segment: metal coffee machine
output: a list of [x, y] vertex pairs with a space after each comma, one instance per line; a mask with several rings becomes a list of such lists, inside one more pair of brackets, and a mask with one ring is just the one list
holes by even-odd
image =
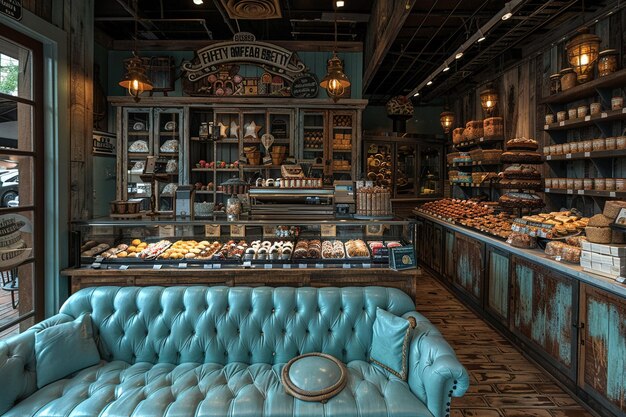
[[355, 195], [355, 186], [353, 181], [335, 180], [334, 183], [334, 211], [336, 217], [350, 217], [356, 212]]

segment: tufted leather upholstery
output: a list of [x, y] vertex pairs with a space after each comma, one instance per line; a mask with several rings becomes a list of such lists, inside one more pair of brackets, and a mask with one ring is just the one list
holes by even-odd
[[[411, 299], [399, 290], [376, 287], [315, 289], [311, 288], [146, 287], [98, 287], [78, 291], [62, 306], [60, 314], [15, 337], [0, 342], [0, 381], [10, 381], [9, 386], [0, 390], [0, 412], [8, 416], [212, 416], [381, 416], [442, 417], [449, 414], [449, 395], [463, 395], [468, 385], [467, 374], [435, 327], [415, 311]], [[44, 327], [72, 320], [85, 312], [91, 312], [102, 363], [37, 390], [33, 349], [35, 332]], [[347, 364], [349, 371], [348, 388], [325, 404], [303, 402], [286, 395], [280, 381], [280, 372], [285, 363], [299, 354], [316, 351], [331, 354]], [[373, 323], [377, 306], [398, 315], [412, 315], [417, 321], [409, 354], [410, 375], [407, 383], [368, 363]]]

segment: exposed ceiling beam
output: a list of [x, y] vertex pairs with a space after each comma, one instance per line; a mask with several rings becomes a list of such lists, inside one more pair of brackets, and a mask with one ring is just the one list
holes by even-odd
[[377, 33], [375, 29], [368, 30], [366, 40], [366, 44], [375, 46], [372, 54], [367, 61], [363, 79], [363, 90], [365, 91], [374, 78], [388, 51], [391, 47], [409, 15], [417, 0], [398, 1], [390, 0], [375, 0], [372, 9], [373, 13], [372, 18], [372, 22], [377, 22], [386, 16], [376, 16], [377, 11], [382, 10], [390, 10], [385, 5], [381, 6], [377, 6], [378, 2], [393, 4], [391, 16], [388, 17], [387, 24], [381, 33]]
[[[195, 51], [201, 48], [221, 42], [225, 42], [222, 40], [140, 40], [136, 42], [137, 51]], [[330, 41], [303, 41], [263, 40], [263, 41], [284, 47], [284, 48], [292, 51], [313, 52], [328, 52], [333, 51], [334, 42]], [[363, 42], [338, 41], [337, 46], [337, 52], [363, 52]], [[114, 40], [111, 50], [124, 51], [132, 50], [135, 46], [135, 42], [131, 40]]]

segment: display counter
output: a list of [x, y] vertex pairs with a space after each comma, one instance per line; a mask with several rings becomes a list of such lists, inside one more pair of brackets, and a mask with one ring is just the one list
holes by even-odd
[[234, 223], [219, 215], [208, 218], [189, 220], [158, 219], [150, 220], [124, 220], [105, 218], [73, 223], [73, 268], [64, 271], [63, 275], [70, 277], [72, 292], [84, 287], [103, 285], [286, 285], [309, 286], [385, 285], [399, 288], [414, 296], [416, 270], [401, 272], [389, 270], [389, 248], [407, 246], [413, 248], [414, 222], [406, 219], [372, 220], [339, 219], [323, 220], [261, 220], [243, 217]]
[[477, 313], [508, 337], [522, 350], [538, 362], [560, 382], [603, 415], [623, 415], [625, 409], [623, 398], [610, 388], [618, 381], [626, 381], [626, 368], [612, 365], [626, 357], [626, 333], [623, 328], [626, 321], [626, 286], [612, 279], [583, 271], [580, 266], [553, 260], [537, 249], [520, 249], [507, 244], [504, 240], [416, 211], [416, 248], [418, 263], [436, 277]]

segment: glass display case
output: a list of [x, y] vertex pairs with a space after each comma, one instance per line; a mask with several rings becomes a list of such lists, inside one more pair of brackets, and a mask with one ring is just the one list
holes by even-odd
[[252, 220], [244, 216], [238, 221], [228, 222], [224, 215], [198, 220], [174, 220], [170, 219], [138, 220], [105, 219], [73, 222], [73, 255], [75, 267], [93, 269], [148, 269], [173, 267], [178, 268], [182, 263], [186, 269], [226, 268], [292, 269], [359, 268], [372, 269], [389, 267], [389, 252], [392, 247], [413, 246], [414, 232], [414, 221], [398, 218], [383, 221], [335, 220]]
[[423, 197], [435, 197], [443, 195], [443, 178], [444, 158], [443, 143], [431, 137], [412, 135], [397, 136], [380, 134], [364, 136], [363, 145], [363, 151], [365, 179], [372, 181], [377, 185], [391, 187], [395, 199]]

